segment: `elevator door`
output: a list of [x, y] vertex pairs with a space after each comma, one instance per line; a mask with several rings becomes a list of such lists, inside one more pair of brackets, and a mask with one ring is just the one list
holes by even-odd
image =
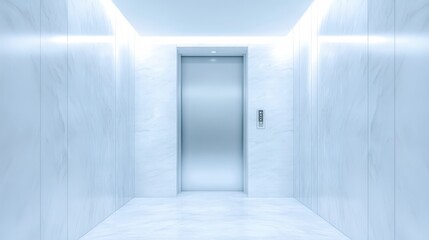
[[182, 101], [181, 138], [181, 175], [182, 191], [243, 191], [243, 57], [182, 57], [181, 68]]

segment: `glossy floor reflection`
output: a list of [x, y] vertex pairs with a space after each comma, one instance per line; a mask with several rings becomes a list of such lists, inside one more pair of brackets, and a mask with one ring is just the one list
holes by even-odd
[[294, 199], [286, 198], [247, 198], [243, 193], [183, 193], [175, 198], [135, 198], [87, 234], [81, 240], [94, 240], [98, 239], [109, 240], [117, 239], [174, 240], [184, 239], [189, 240], [197, 239], [224, 240], [254, 239], [286, 240], [345, 240], [349, 239], [342, 234], [329, 224]]

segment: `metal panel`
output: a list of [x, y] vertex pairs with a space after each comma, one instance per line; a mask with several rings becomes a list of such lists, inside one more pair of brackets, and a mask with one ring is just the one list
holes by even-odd
[[243, 57], [182, 57], [182, 117], [181, 121], [182, 133], [181, 137], [182, 155], [182, 191], [243, 191]]

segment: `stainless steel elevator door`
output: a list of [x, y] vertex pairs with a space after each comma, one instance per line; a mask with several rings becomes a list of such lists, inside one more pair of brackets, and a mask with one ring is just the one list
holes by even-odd
[[181, 126], [181, 175], [182, 191], [243, 191], [243, 57], [181, 57], [181, 82], [182, 90], [181, 109], [182, 113]]

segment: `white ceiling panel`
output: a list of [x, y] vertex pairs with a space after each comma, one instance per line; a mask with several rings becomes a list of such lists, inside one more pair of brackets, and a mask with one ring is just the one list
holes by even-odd
[[313, 0], [113, 0], [117, 6], [141, 36], [285, 36], [292, 28], [309, 6]]

